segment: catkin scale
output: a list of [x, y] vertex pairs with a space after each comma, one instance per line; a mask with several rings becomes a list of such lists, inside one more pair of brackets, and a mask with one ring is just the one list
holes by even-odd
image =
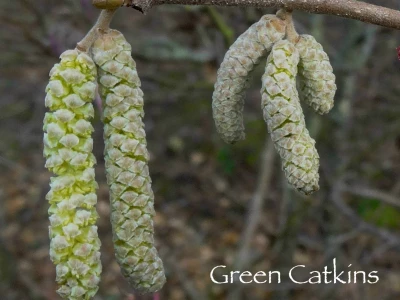
[[49, 213], [50, 224], [49, 229], [50, 243], [50, 258], [56, 265], [56, 280], [60, 286], [57, 292], [65, 299], [89, 299], [94, 296], [98, 289], [98, 283], [100, 279], [101, 267], [99, 248], [100, 244], [95, 223], [98, 217], [95, 207], [97, 200], [95, 192], [97, 184], [94, 178], [94, 170], [95, 158], [92, 153], [93, 141], [91, 137], [93, 128], [89, 120], [93, 117], [94, 111], [91, 103], [95, 97], [96, 83], [96, 68], [91, 58], [85, 53], [75, 50], [67, 50], [60, 56], [61, 62], [55, 65], [50, 72], [50, 81], [46, 88], [46, 94], [45, 105], [51, 110], [45, 114], [44, 123], [44, 155], [46, 159], [46, 167], [58, 176], [51, 178], [50, 189], [46, 197], [50, 204]]
[[217, 131], [223, 140], [228, 143], [234, 143], [245, 138], [243, 119], [243, 110], [245, 93], [247, 88], [251, 73], [255, 67], [260, 61], [271, 49], [273, 44], [284, 37], [286, 25], [282, 20], [273, 15], [267, 15], [262, 17], [260, 21], [254, 24], [235, 41], [227, 52], [217, 74], [217, 79], [214, 89], [212, 106], [213, 110], [213, 116], [216, 125]]
[[319, 179], [318, 169], [319, 167], [319, 157], [315, 146], [315, 142], [310, 136], [306, 126], [296, 87], [297, 66], [299, 61], [299, 53], [292, 43], [286, 40], [278, 41], [274, 46], [268, 58], [265, 73], [262, 78], [262, 106], [264, 118], [268, 126], [268, 130], [276, 148], [282, 159], [282, 166], [286, 177], [289, 183], [299, 191], [306, 195], [310, 194], [319, 189], [318, 183]]
[[134, 289], [141, 293], [148, 293], [155, 292], [161, 288], [165, 282], [165, 278], [163, 264], [154, 245], [153, 233], [154, 199], [148, 167], [149, 154], [146, 148], [146, 137], [142, 119], [144, 115], [143, 106], [143, 94], [140, 88], [140, 82], [136, 69], [135, 63], [131, 56], [131, 47], [120, 32], [113, 30], [109, 30], [101, 35], [94, 44], [92, 50], [95, 62], [98, 66], [100, 94], [103, 100], [104, 109], [103, 114], [105, 149], [105, 161], [107, 180], [110, 187], [111, 217], [114, 245], [117, 260], [121, 268], [122, 272]]
[[327, 54], [325, 53], [321, 44], [317, 42], [313, 36], [309, 35], [301, 35], [295, 46], [299, 52], [300, 60], [298, 68], [299, 72], [299, 81], [300, 99], [305, 102], [320, 114], [326, 114], [331, 110], [334, 104], [334, 98], [337, 88], [335, 82], [335, 76]]

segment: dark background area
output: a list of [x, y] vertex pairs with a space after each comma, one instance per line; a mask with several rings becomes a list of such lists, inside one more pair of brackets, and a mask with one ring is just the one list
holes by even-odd
[[[262, 117], [259, 94], [263, 63], [254, 73], [245, 106], [246, 140], [233, 146], [225, 145], [216, 134], [212, 117], [211, 100], [217, 69], [227, 49], [234, 39], [265, 13], [273, 13], [272, 9], [165, 6], [154, 8], [145, 16], [133, 9], [121, 8], [111, 26], [124, 33], [131, 44], [145, 95], [145, 123], [151, 157], [150, 168], [156, 200], [156, 243], [166, 268], [168, 282], [155, 299], [345, 299], [400, 299], [400, 109], [400, 63], [395, 50], [400, 43], [400, 32], [333, 16], [320, 16], [297, 12], [294, 16], [299, 33], [313, 34], [329, 54], [337, 79], [338, 90], [333, 111], [321, 117], [305, 106], [306, 121], [321, 157], [320, 182], [321, 190], [310, 197], [301, 196], [287, 186], [281, 170], [280, 160], [274, 152]], [[48, 204], [45, 199], [51, 174], [45, 169], [42, 154], [42, 124], [45, 111], [44, 100], [49, 71], [61, 52], [74, 46], [90, 28], [99, 14], [89, 1], [14, 0], [0, 2], [0, 298], [8, 300], [41, 299], [56, 299], [55, 268], [48, 256]], [[331, 268], [334, 257], [341, 270], [378, 271], [380, 281], [375, 284], [338, 284], [298, 285], [283, 276], [281, 284], [234, 284], [218, 285], [211, 282], [209, 275], [212, 267], [226, 264], [225, 275], [231, 270], [265, 271], [276, 270], [285, 275], [291, 267], [302, 264], [308, 266], [296, 275], [307, 280], [309, 271]], [[109, 219], [108, 187], [105, 182], [102, 131], [98, 103], [95, 130], [96, 177], [100, 187], [98, 191], [99, 232], [102, 245], [103, 272], [97, 299], [153, 299], [135, 296], [123, 278], [114, 257]], [[367, 1], [400, 10], [398, 0], [375, 1]]]

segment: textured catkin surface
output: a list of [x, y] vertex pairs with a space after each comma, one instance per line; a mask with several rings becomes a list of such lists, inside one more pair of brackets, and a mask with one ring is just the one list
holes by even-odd
[[136, 69], [135, 63], [131, 56], [131, 47], [120, 32], [113, 30], [109, 30], [96, 41], [92, 49], [95, 62], [98, 66], [100, 91], [103, 101], [104, 109], [103, 113], [106, 169], [107, 180], [110, 187], [111, 217], [116, 258], [121, 267], [122, 272], [134, 289], [141, 293], [155, 292], [161, 288], [165, 282], [163, 264], [154, 245], [153, 233], [154, 199], [148, 167], [149, 155], [146, 146], [146, 138], [142, 119], [144, 115], [143, 106], [143, 94], [140, 88], [140, 82]]
[[310, 136], [305, 124], [304, 116], [300, 105], [298, 93], [296, 87], [297, 66], [299, 61], [299, 54], [293, 44], [286, 40], [283, 40], [276, 43], [273, 47], [271, 53], [268, 58], [265, 73], [262, 78], [262, 106], [264, 118], [267, 123], [269, 132], [276, 148], [281, 157], [283, 169], [288, 182], [299, 191], [306, 195], [310, 194], [319, 189], [318, 183], [319, 179], [318, 169], [319, 167], [319, 157], [315, 147], [315, 142]]
[[331, 110], [334, 104], [334, 98], [337, 88], [335, 82], [335, 76], [327, 54], [324, 51], [322, 45], [317, 42], [313, 36], [309, 35], [301, 35], [296, 47], [298, 49], [300, 57], [299, 68], [299, 80], [300, 98], [320, 114], [326, 114]]
[[285, 33], [285, 23], [280, 19], [273, 15], [267, 15], [262, 17], [260, 21], [254, 24], [234, 42], [226, 54], [218, 72], [212, 101], [213, 115], [217, 130], [223, 140], [228, 143], [234, 143], [245, 138], [243, 119], [243, 110], [245, 94], [250, 77], [249, 77], [255, 66], [260, 62], [261, 58], [266, 56], [267, 52], [271, 50], [273, 44], [284, 37]]
[[69, 50], [62, 53], [60, 63], [55, 65], [50, 72], [50, 81], [46, 89], [47, 94], [45, 102], [50, 111], [44, 117], [44, 155], [46, 159], [46, 167], [58, 176], [51, 178], [50, 190], [46, 197], [50, 204], [49, 212], [50, 218], [50, 258], [56, 265], [56, 279], [60, 286], [58, 292], [64, 299], [89, 299], [94, 296], [97, 290], [101, 271], [100, 254], [99, 250], [100, 244], [95, 223], [98, 217], [95, 207], [97, 200], [95, 192], [97, 186], [94, 169], [95, 159], [92, 153], [93, 143], [91, 136], [93, 128], [89, 121], [95, 114], [91, 103], [95, 96], [96, 84], [96, 66], [88, 55], [77, 50]]

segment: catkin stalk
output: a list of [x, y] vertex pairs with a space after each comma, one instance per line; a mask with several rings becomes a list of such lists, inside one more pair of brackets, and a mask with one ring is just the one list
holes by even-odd
[[263, 57], [271, 50], [273, 44], [284, 37], [286, 25], [282, 20], [273, 15], [264, 15], [261, 20], [253, 25], [235, 41], [227, 52], [221, 65], [218, 71], [212, 103], [213, 115], [218, 133], [225, 142], [230, 143], [234, 143], [245, 138], [243, 119], [243, 110], [245, 94], [250, 78], [250, 74]]
[[310, 35], [301, 35], [299, 40], [295, 46], [299, 52], [300, 57], [299, 68], [299, 79], [300, 99], [305, 102], [320, 114], [326, 114], [331, 110], [334, 104], [334, 98], [337, 88], [335, 82], [335, 76], [327, 54], [323, 49], [322, 45], [316, 41], [314, 37]]
[[124, 275], [132, 286], [140, 293], [148, 293], [155, 292], [161, 288], [165, 282], [163, 264], [154, 245], [153, 233], [154, 199], [148, 167], [149, 154], [146, 147], [146, 138], [142, 119], [144, 115], [143, 106], [143, 93], [140, 88], [140, 80], [136, 71], [136, 65], [131, 56], [131, 47], [120, 32], [113, 30], [109, 30], [100, 36], [93, 46], [94, 61], [98, 66], [100, 91], [104, 107], [103, 115], [105, 147], [105, 159], [107, 180], [110, 187], [111, 217], [114, 245], [117, 260]]
[[97, 187], [94, 170], [95, 158], [92, 153], [93, 143], [91, 136], [93, 128], [89, 121], [95, 114], [91, 103], [95, 97], [96, 83], [96, 68], [91, 58], [85, 53], [75, 50], [67, 50], [60, 56], [61, 62], [55, 65], [50, 72], [50, 81], [46, 88], [47, 95], [45, 102], [50, 111], [44, 117], [44, 155], [46, 159], [46, 167], [58, 176], [51, 178], [50, 190], [46, 197], [50, 204], [49, 212], [50, 218], [49, 236], [51, 241], [50, 248], [50, 258], [56, 265], [56, 280], [61, 287], [57, 291], [62, 298], [69, 299], [89, 299], [94, 296], [98, 289], [98, 283], [100, 279], [101, 267], [99, 248], [101, 244], [97, 234], [96, 222], [98, 215], [95, 209], [97, 198], [95, 191]]
[[283, 40], [276, 43], [273, 47], [271, 53], [268, 58], [265, 73], [262, 78], [262, 106], [264, 118], [267, 123], [269, 132], [276, 148], [282, 160], [282, 164], [285, 175], [289, 183], [299, 191], [306, 195], [310, 194], [319, 189], [318, 183], [319, 179], [318, 169], [319, 167], [319, 157], [315, 146], [315, 142], [310, 136], [305, 124], [304, 116], [300, 105], [298, 93], [296, 87], [297, 66], [299, 61], [299, 56], [298, 52], [292, 43], [286, 40]]

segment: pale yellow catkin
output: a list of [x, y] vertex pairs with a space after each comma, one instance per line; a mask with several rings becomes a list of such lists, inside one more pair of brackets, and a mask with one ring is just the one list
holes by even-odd
[[49, 109], [44, 118], [44, 155], [46, 159], [46, 167], [58, 176], [51, 178], [50, 189], [46, 197], [50, 204], [49, 213], [50, 224], [49, 233], [51, 242], [50, 247], [50, 258], [56, 265], [56, 280], [60, 286], [57, 292], [62, 298], [74, 300], [89, 299], [96, 294], [101, 273], [100, 250], [100, 241], [97, 234], [96, 221], [98, 217], [95, 207], [97, 201], [94, 165], [96, 161], [92, 153], [93, 143], [92, 135], [93, 129], [90, 120], [94, 114], [92, 102], [95, 96], [96, 88], [96, 68], [94, 62], [86, 53], [75, 50], [68, 50], [60, 55], [61, 61], [53, 67], [50, 73], [50, 81], [46, 88], [47, 95], [44, 103]]
[[223, 140], [228, 143], [234, 143], [245, 138], [243, 119], [243, 111], [245, 94], [250, 78], [250, 74], [263, 57], [270, 51], [274, 43], [278, 41], [284, 37], [286, 25], [282, 20], [273, 15], [264, 15], [261, 20], [253, 25], [235, 41], [227, 52], [221, 65], [218, 71], [213, 97], [212, 108], [217, 131]]
[[146, 145], [146, 136], [142, 119], [144, 115], [143, 104], [143, 93], [140, 88], [141, 83], [137, 73], [135, 63], [131, 56], [131, 46], [120, 32], [115, 30], [109, 30], [100, 36], [94, 44], [92, 49], [94, 60], [98, 67], [99, 90], [103, 101], [104, 108], [103, 112], [105, 151], [105, 159], [107, 182], [110, 187], [111, 217], [114, 245], [117, 260], [121, 268], [122, 272], [134, 289], [140, 293], [150, 293], [155, 292], [162, 288], [166, 280], [165, 278], [163, 264], [154, 245], [153, 234], [154, 199], [148, 167], [149, 155]]
[[281, 157], [283, 170], [288, 181], [292, 186], [305, 195], [311, 194], [319, 189], [318, 180], [319, 157], [315, 146], [315, 142], [310, 136], [305, 124], [304, 116], [302, 110], [296, 85], [297, 66], [299, 61], [299, 53], [293, 44], [285, 39], [276, 43], [273, 47], [271, 53], [268, 58], [265, 73], [262, 79], [262, 107], [265, 120], [268, 126], [268, 130], [276, 148]]

